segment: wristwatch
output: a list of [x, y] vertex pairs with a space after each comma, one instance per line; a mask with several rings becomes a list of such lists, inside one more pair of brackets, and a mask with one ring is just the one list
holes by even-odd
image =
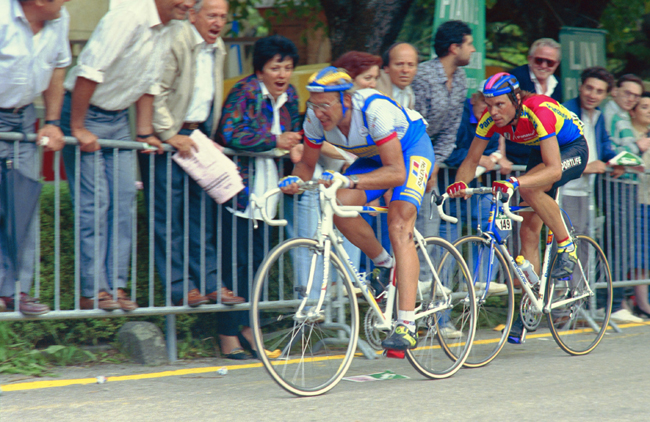
[[357, 184], [358, 184], [359, 180], [358, 176], [356, 175], [350, 175], [349, 177], [348, 175], [349, 180], [353, 183], [352, 184], [350, 187], [350, 189], [355, 189]]

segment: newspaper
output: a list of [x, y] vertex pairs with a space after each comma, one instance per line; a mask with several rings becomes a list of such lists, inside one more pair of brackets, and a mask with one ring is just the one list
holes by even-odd
[[198, 151], [193, 149], [193, 155], [189, 158], [182, 157], [178, 152], [171, 157], [175, 162], [206, 191], [206, 193], [218, 203], [222, 204], [228, 201], [239, 192], [244, 189], [243, 181], [235, 164], [225, 155], [221, 151], [208, 137], [199, 130], [195, 130], [190, 136], [198, 148]]
[[644, 163], [642, 159], [634, 154], [629, 152], [623, 151], [608, 161], [608, 165], [618, 165], [623, 166], [630, 167], [634, 170], [642, 172], [644, 171]]

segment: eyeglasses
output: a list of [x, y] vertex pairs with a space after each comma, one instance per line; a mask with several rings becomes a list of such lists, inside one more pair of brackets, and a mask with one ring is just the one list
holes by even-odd
[[631, 92], [627, 90], [625, 90], [622, 92], [624, 97], [629, 98], [636, 100], [638, 100], [641, 96], [641, 95]]
[[306, 101], [306, 106], [307, 108], [312, 110], [313, 111], [317, 111], [327, 112], [329, 109], [333, 104], [323, 103], [317, 104], [310, 101]]
[[558, 62], [555, 60], [548, 59], [539, 57], [535, 57], [533, 60], [535, 64], [536, 64], [540, 66], [544, 63], [546, 63], [548, 67], [554, 67]]

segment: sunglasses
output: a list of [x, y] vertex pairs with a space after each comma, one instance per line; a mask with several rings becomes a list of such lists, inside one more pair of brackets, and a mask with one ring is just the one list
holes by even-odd
[[549, 59], [539, 57], [535, 57], [533, 60], [535, 64], [539, 65], [540, 67], [545, 61], [548, 67], [552, 67], [556, 65], [557, 63], [557, 61]]

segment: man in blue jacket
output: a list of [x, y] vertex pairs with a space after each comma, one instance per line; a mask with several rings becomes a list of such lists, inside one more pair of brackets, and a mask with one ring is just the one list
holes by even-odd
[[[577, 233], [587, 234], [589, 219], [584, 218], [588, 213], [590, 203], [594, 200], [594, 188], [595, 174], [606, 173], [606, 162], [615, 156], [616, 152], [612, 148], [611, 141], [606, 129], [604, 116], [598, 107], [614, 86], [615, 78], [603, 67], [592, 67], [584, 70], [581, 75], [581, 85], [579, 89], [579, 96], [568, 101], [563, 104], [568, 110], [576, 114], [584, 124], [583, 131], [589, 147], [589, 159], [583, 174], [579, 179], [572, 180], [561, 188], [561, 206], [568, 214]], [[638, 322], [632, 314], [622, 307], [622, 289], [614, 289], [614, 295], [612, 311], [612, 319], [618, 322]], [[611, 176], [617, 177], [624, 173], [624, 167], [615, 165]], [[584, 248], [577, 253], [587, 253]], [[587, 257], [580, 256], [581, 261]]]

